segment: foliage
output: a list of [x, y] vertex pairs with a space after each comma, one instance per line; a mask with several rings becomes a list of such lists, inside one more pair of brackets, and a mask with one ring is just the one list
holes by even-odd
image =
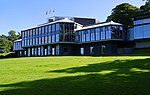
[[3, 37], [4, 38], [0, 38], [0, 48], [1, 52], [6, 53], [10, 52], [10, 44], [11, 42], [10, 41]]
[[9, 39], [12, 43], [13, 42], [18, 39], [16, 32], [17, 31], [12, 30], [8, 32], [9, 36], [8, 37], [8, 41]]
[[140, 13], [138, 14], [142, 15], [150, 13], [150, 2], [146, 2], [144, 6], [143, 4], [140, 8]]
[[10, 42], [11, 52], [13, 49], [13, 42], [18, 39], [18, 34], [17, 36], [16, 31], [12, 30], [8, 32], [9, 36], [8, 34], [8, 40], [10, 40], [11, 44]]
[[22, 58], [4, 59], [0, 59], [0, 95], [149, 95], [150, 91], [149, 89], [150, 85], [150, 56], [145, 57], [141, 56], [133, 56], [129, 57], [125, 56], [119, 57], [121, 56], [115, 57], [117, 56], [107, 57], [77, 57], [34, 57]]
[[118, 5], [114, 8], [113, 7], [111, 15], [107, 17], [107, 21], [113, 20], [114, 21], [122, 24], [126, 27], [132, 27], [133, 25], [133, 19], [132, 19], [135, 15], [137, 11], [138, 10], [140, 10], [138, 8], [128, 3], [125, 3]]

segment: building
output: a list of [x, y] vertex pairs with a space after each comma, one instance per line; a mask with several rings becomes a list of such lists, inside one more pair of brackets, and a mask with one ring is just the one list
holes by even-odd
[[135, 44], [135, 48], [150, 48], [150, 14], [148, 15], [146, 15], [138, 17], [135, 18], [133, 32], [134, 30], [134, 38]]
[[[149, 43], [150, 33], [149, 28], [150, 22], [148, 18], [136, 19], [134, 22], [134, 28], [131, 28], [129, 32], [124, 30], [124, 28], [122, 24], [116, 23], [112, 21], [108, 22], [102, 22], [98, 23], [96, 19], [87, 18], [65, 17], [53, 17], [49, 18], [47, 23], [41, 24], [37, 26], [27, 29], [21, 31], [22, 39], [23, 40], [18, 40], [14, 42], [14, 50], [17, 54], [19, 56], [51, 56], [76, 55], [74, 56], [83, 55], [114, 55], [131, 53], [134, 48], [138, 48], [143, 46], [145, 43], [145, 47], [149, 47]], [[144, 28], [140, 28], [145, 26], [144, 30], [139, 30]], [[142, 21], [142, 23], [138, 23]], [[142, 35], [141, 37], [141, 33], [143, 33]]]

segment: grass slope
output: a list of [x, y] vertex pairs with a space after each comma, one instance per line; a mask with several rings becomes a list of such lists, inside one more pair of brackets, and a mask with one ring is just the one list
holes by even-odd
[[22, 58], [0, 59], [0, 95], [150, 95], [150, 56], [141, 57], [139, 56], [131, 56], [133, 57], [127, 56], [113, 56], [109, 57], [104, 57], [38, 57]]

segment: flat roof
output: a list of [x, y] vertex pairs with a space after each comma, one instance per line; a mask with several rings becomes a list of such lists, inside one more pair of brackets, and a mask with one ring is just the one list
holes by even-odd
[[21, 39], [17, 39], [19, 40], [15, 40], [14, 42], [18, 42], [23, 40]]
[[107, 22], [103, 22], [92, 25], [83, 27], [84, 28], [78, 29], [76, 31], [89, 29], [99, 27], [111, 25], [115, 25], [124, 26], [122, 24], [111, 21]]
[[84, 26], [80, 24], [71, 20], [67, 18], [63, 18], [65, 19], [55, 21], [53, 22], [46, 23], [42, 24], [29, 28], [22, 30], [23, 31], [30, 30], [31, 29], [40, 27], [53, 24], [62, 22], [63, 23], [73, 23], [77, 24], [81, 26]]

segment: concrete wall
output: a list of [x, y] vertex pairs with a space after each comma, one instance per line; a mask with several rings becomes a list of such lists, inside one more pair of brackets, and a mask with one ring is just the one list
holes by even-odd
[[137, 40], [135, 48], [149, 48], [150, 46], [150, 41], [142, 41], [138, 42]]

